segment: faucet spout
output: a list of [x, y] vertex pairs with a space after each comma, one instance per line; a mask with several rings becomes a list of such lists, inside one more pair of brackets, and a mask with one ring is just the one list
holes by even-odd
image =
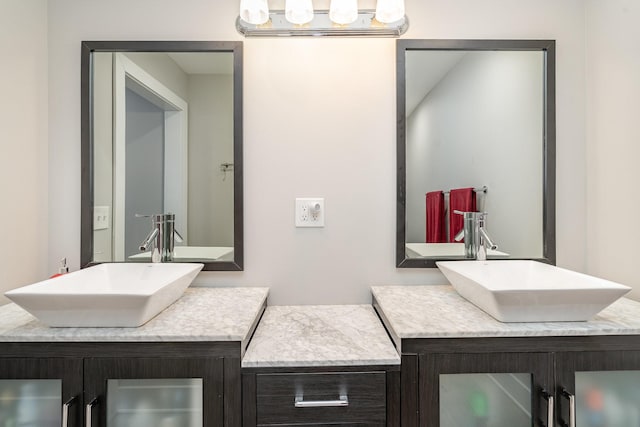
[[455, 211], [455, 213], [460, 214], [464, 216], [464, 226], [460, 233], [455, 237], [457, 241], [459, 236], [464, 236], [465, 252], [465, 258], [469, 259], [486, 260], [488, 250], [493, 250], [497, 249], [497, 245], [492, 240], [486, 230], [485, 225], [487, 212], [463, 212]]
[[177, 236], [180, 243], [182, 239], [175, 229], [175, 214], [163, 214], [151, 215], [152, 225], [152, 229], [147, 237], [139, 247], [140, 251], [147, 251], [153, 244], [152, 256], [151, 258], [152, 262], [168, 262], [173, 261], [175, 240]]
[[146, 251], [152, 243], [153, 241], [156, 237], [158, 233], [158, 229], [154, 228], [148, 235], [143, 242], [139, 247], [140, 252], [141, 251]]
[[483, 261], [487, 259], [487, 253], [489, 249], [493, 250], [497, 249], [497, 245], [495, 245], [484, 228], [483, 224], [479, 229], [479, 235], [480, 239], [477, 254], [477, 260]]

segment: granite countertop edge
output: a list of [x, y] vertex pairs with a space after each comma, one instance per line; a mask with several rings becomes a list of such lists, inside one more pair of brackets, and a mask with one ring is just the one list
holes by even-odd
[[400, 357], [372, 306], [368, 304], [352, 305], [269, 306], [266, 311], [248, 347], [242, 362], [242, 368], [310, 367], [319, 366], [376, 366], [380, 365], [395, 366], [400, 365]]
[[507, 337], [512, 338], [546, 337], [640, 335], [640, 303], [623, 297], [600, 312], [592, 320], [572, 322], [516, 322], [510, 323], [500, 322], [461, 296], [449, 285], [380, 285], [371, 287], [372, 295], [379, 313], [390, 333], [399, 339], [491, 338]]
[[303, 368], [310, 367], [327, 367], [350, 366], [400, 366], [400, 356], [396, 359], [379, 359], [339, 360], [282, 360], [270, 362], [271, 361], [242, 362], [242, 368], [264, 368], [287, 367]]
[[[0, 343], [84, 343], [115, 343], [194, 342], [241, 342], [247, 340], [253, 331], [252, 327], [260, 316], [269, 294], [269, 287], [213, 287], [200, 286], [187, 288], [183, 296], [140, 327], [48, 327], [16, 304], [12, 303], [0, 307], [0, 312], [12, 317], [5, 323], [0, 322]], [[212, 317], [210, 313], [221, 309], [234, 312], [239, 316], [233, 321], [229, 321], [225, 324]], [[220, 307], [219, 298], [228, 302], [229, 299], [242, 302], [246, 308], [242, 313], [238, 313], [238, 304]], [[207, 333], [211, 329], [214, 333]]]

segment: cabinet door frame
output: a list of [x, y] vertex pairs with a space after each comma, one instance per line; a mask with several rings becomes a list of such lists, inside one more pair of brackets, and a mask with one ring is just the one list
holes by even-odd
[[548, 404], [541, 396], [544, 391], [552, 393], [553, 373], [552, 355], [548, 352], [506, 353], [493, 353], [422, 353], [418, 355], [419, 375], [419, 426], [424, 427], [438, 427], [440, 423], [439, 374], [501, 373], [532, 373], [532, 426], [547, 426]]
[[640, 350], [618, 350], [616, 351], [606, 350], [600, 351], [561, 352], [556, 353], [556, 367], [557, 371], [556, 382], [556, 395], [559, 402], [558, 407], [556, 421], [558, 425], [568, 424], [569, 408], [569, 403], [568, 396], [565, 391], [571, 395], [575, 396], [576, 392], [575, 387], [575, 372], [613, 371], [636, 371], [640, 370]]
[[95, 398], [97, 402], [92, 419], [92, 426], [106, 427], [107, 403], [107, 379], [162, 379], [185, 378], [201, 378], [203, 382], [203, 427], [224, 426], [224, 358], [164, 358], [85, 358], [84, 363], [85, 374], [84, 379], [86, 404]]
[[71, 402], [69, 407], [68, 422], [68, 427], [79, 427], [83, 425], [82, 420], [83, 390], [82, 384], [83, 376], [83, 368], [82, 359], [68, 358], [0, 358], [0, 379], [5, 380], [60, 380], [62, 388], [61, 393], [61, 404]]

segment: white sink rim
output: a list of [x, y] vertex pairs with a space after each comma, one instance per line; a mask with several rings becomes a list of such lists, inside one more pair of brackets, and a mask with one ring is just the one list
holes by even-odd
[[200, 263], [104, 263], [51, 279], [46, 280], [6, 292], [5, 296], [46, 324], [53, 327], [138, 327], [150, 320], [182, 296], [186, 289], [204, 266]]
[[[628, 286], [532, 260], [493, 260], [489, 261], [437, 261], [436, 265], [459, 294], [501, 322], [534, 322], [585, 321], [589, 320], [602, 310], [631, 290]], [[513, 277], [519, 277], [519, 281], [514, 284]]]

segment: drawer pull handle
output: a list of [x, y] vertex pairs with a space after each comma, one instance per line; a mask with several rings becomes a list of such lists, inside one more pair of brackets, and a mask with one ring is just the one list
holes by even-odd
[[549, 393], [545, 390], [542, 390], [542, 397], [546, 400], [548, 404], [547, 409], [547, 422], [546, 426], [549, 427], [553, 427], [554, 425], [554, 396]]
[[95, 397], [86, 405], [86, 409], [85, 416], [86, 417], [85, 424], [86, 427], [92, 427], [92, 415], [93, 417], [92, 411], [93, 407], [97, 405], [98, 401], [97, 397]]
[[305, 401], [303, 396], [296, 396], [295, 401], [295, 407], [298, 408], [323, 407], [345, 407], [349, 405], [349, 403], [347, 395], [340, 395], [339, 400], [313, 401]]
[[63, 404], [62, 413], [62, 427], [68, 427], [69, 409], [72, 404], [74, 404], [76, 398], [75, 396], [70, 398], [67, 402]]
[[575, 399], [575, 395], [571, 394], [567, 390], [563, 388], [561, 392], [562, 396], [569, 400], [569, 422], [568, 427], [576, 427], [576, 418], [575, 414], [576, 410]]

